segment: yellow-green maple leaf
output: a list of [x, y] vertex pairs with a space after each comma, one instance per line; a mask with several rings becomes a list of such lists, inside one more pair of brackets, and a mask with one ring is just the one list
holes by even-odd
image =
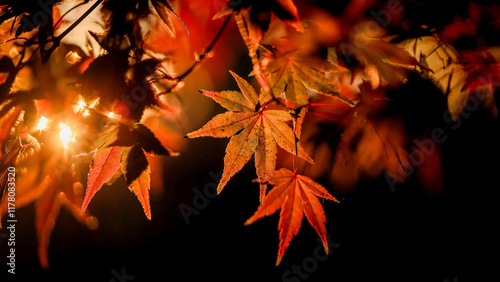
[[350, 100], [341, 94], [326, 76], [326, 72], [337, 71], [342, 71], [342, 68], [333, 64], [328, 61], [309, 57], [311, 56], [305, 56], [299, 51], [295, 50], [281, 54], [278, 50], [266, 58], [270, 61], [265, 69], [265, 71], [274, 96], [278, 97], [283, 93], [285, 93], [286, 102], [293, 107], [298, 107], [306, 105], [309, 103], [308, 89], [312, 90], [320, 94], [335, 96], [352, 105]]

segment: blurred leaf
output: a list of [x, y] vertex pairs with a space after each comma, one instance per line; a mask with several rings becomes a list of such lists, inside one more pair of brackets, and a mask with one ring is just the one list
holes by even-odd
[[285, 93], [286, 101], [292, 107], [299, 107], [307, 105], [309, 102], [308, 88], [321, 94], [335, 96], [347, 103], [354, 104], [350, 100], [341, 94], [326, 76], [325, 72], [338, 72], [344, 69], [333, 64], [328, 61], [306, 56], [299, 51], [295, 51], [284, 53], [277, 51], [266, 58], [270, 61], [264, 71], [268, 74], [268, 80], [274, 95], [277, 99], [283, 92]]
[[57, 196], [60, 191], [59, 188], [63, 184], [52, 177], [49, 187], [46, 190], [36, 202], [35, 207], [35, 219], [38, 242], [38, 258], [43, 269], [48, 269], [49, 265], [48, 250], [51, 234], [60, 211], [61, 205], [57, 200]]
[[249, 35], [255, 48], [257, 47], [268, 30], [270, 25], [271, 19], [273, 14], [281, 20], [302, 33], [304, 30], [299, 18], [298, 10], [292, 0], [272, 0], [268, 1], [260, 0], [229, 0], [226, 4], [212, 19], [217, 19], [229, 15], [234, 12], [244, 11], [243, 15], [250, 24], [246, 27], [249, 31]]
[[10, 58], [6, 56], [4, 56], [0, 58], [0, 74], [1, 72], [3, 77], [0, 83], [0, 104], [2, 103], [9, 93], [14, 82], [16, 74], [17, 74], [17, 70], [14, 64]]
[[37, 97], [37, 93], [36, 89], [29, 91], [19, 91], [11, 94], [7, 97], [11, 100], [0, 109], [0, 118], [9, 112], [13, 107], [17, 107], [21, 109], [24, 113], [23, 120], [25, 125], [30, 129], [34, 126], [35, 121], [37, 114], [38, 109], [37, 109], [34, 98]]
[[465, 70], [467, 73], [467, 79], [463, 88], [471, 93], [484, 86], [488, 86], [491, 87], [493, 93], [498, 87], [498, 82], [500, 82], [500, 63], [485, 49], [481, 50], [460, 51], [460, 60], [463, 65]]
[[399, 45], [412, 55], [423, 65], [432, 71], [422, 73], [423, 78], [428, 78], [447, 96], [448, 110], [455, 121], [462, 112], [469, 94], [465, 87], [468, 77], [467, 73], [459, 60], [459, 54], [453, 46], [441, 43], [438, 38], [429, 36], [422, 37], [403, 41]]
[[167, 11], [171, 11], [173, 13], [177, 16], [173, 10], [173, 9], [169, 2], [165, 0], [148, 0], [148, 3], [150, 7], [151, 12], [157, 15], [165, 26], [168, 32], [168, 33], [171, 37], [175, 37], [175, 29], [172, 22], [169, 17], [167, 13]]
[[15, 107], [8, 111], [4, 117], [0, 117], [0, 122], [1, 126], [0, 131], [0, 159], [3, 159], [4, 155], [4, 153], [5, 145], [11, 132], [12, 127], [13, 127], [18, 119], [20, 114], [21, 114], [21, 107]]

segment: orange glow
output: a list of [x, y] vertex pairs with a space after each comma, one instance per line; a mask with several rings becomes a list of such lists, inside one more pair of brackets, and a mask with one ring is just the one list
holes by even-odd
[[79, 101], [77, 105], [76, 110], [79, 111], [85, 107], [86, 107], [86, 105], [83, 101]]
[[40, 120], [36, 128], [39, 130], [44, 130], [47, 126], [48, 119], [43, 116], [41, 116]]
[[69, 52], [68, 52], [65, 58], [68, 63], [71, 64], [75, 64], [81, 61], [82, 59], [82, 57], [76, 52], [71, 51]]
[[68, 148], [68, 144], [70, 141], [74, 141], [74, 137], [72, 132], [68, 125], [66, 125], [62, 123], [59, 124], [59, 125], [61, 129], [59, 133], [59, 136], [64, 147], [67, 148]]

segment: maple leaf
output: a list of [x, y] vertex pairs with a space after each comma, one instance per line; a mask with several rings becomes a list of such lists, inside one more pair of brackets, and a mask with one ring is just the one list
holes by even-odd
[[175, 37], [175, 30], [173, 24], [170, 19], [167, 13], [167, 11], [171, 12], [179, 21], [183, 26], [186, 30], [189, 36], [189, 31], [185, 24], [175, 12], [168, 0], [149, 0], [148, 3], [149, 8], [152, 13], [157, 15], [161, 20], [166, 27], [168, 32], [170, 36]]
[[130, 127], [119, 125], [117, 139], [112, 143], [107, 146], [123, 146], [128, 147], [133, 146], [137, 144], [148, 153], [157, 155], [174, 156], [180, 155], [176, 152], [174, 152], [168, 148], [164, 147], [151, 130], [142, 124], [138, 123]]
[[88, 177], [88, 182], [86, 195], [82, 206], [81, 213], [85, 211], [90, 201], [96, 192], [101, 188], [103, 184], [111, 180], [118, 173], [118, 169], [121, 165], [121, 171], [125, 177], [129, 190], [135, 194], [141, 204], [148, 219], [151, 219], [151, 210], [149, 200], [149, 194], [151, 178], [151, 169], [144, 153], [145, 152], [152, 154], [174, 156], [179, 154], [165, 148], [161, 143], [147, 127], [141, 124], [135, 124], [132, 128], [122, 125], [118, 126], [118, 130], [115, 141], [106, 141], [95, 153], [92, 159], [91, 168]]
[[[470, 80], [471, 76], [475, 68], [468, 68], [468, 71], [464, 68], [471, 65], [463, 64], [467, 62], [460, 59], [460, 54], [453, 46], [442, 43], [438, 37], [434, 36], [425, 36], [417, 38], [405, 40], [397, 45], [403, 48], [423, 65], [431, 71], [425, 73], [429, 78], [443, 93], [447, 98], [448, 109], [453, 120], [457, 120], [462, 113], [466, 104], [469, 94], [466, 86], [468, 82], [475, 82]], [[469, 86], [481, 86], [474, 83]], [[482, 79], [477, 79], [478, 82], [485, 81]], [[481, 72], [475, 74], [482, 74]], [[489, 79], [488, 75], [486, 78]]]
[[[71, 159], [71, 164], [66, 162], [63, 154], [49, 150], [41, 149], [34, 144], [29, 147], [37, 148], [28, 158], [22, 157], [27, 150], [29, 144], [20, 146], [18, 143], [17, 147], [10, 148], [12, 152], [16, 152], [16, 208], [23, 207], [35, 201], [35, 222], [38, 244], [38, 256], [40, 263], [43, 268], [47, 269], [49, 265], [48, 252], [50, 237], [61, 208], [65, 207], [78, 221], [92, 230], [96, 229], [98, 225], [98, 221], [95, 217], [91, 216], [87, 212], [83, 214], [80, 213], [81, 198], [79, 195], [83, 188], [75, 157]], [[0, 217], [5, 216], [8, 212], [6, 198], [1, 202], [0, 211]], [[32, 136], [27, 141], [37, 141]]]
[[83, 214], [87, 208], [88, 205], [95, 194], [102, 186], [102, 185], [110, 180], [113, 176], [120, 165], [121, 159], [122, 147], [113, 146], [111, 147], [101, 147], [95, 152], [90, 166], [90, 170], [88, 175], [87, 188], [86, 193], [81, 209], [81, 213]]
[[269, 183], [275, 186], [268, 194], [257, 210], [245, 223], [246, 226], [265, 216], [270, 215], [281, 209], [278, 227], [280, 231], [279, 236], [280, 240], [277, 260], [276, 265], [279, 265], [286, 250], [291, 240], [298, 232], [301, 226], [304, 214], [319, 236], [323, 244], [326, 253], [328, 254], [328, 247], [326, 235], [326, 218], [321, 204], [317, 196], [338, 202], [325, 188], [308, 177], [293, 172], [285, 168], [281, 168], [273, 173]]
[[123, 52], [111, 52], [101, 56], [92, 61], [87, 68], [78, 79], [78, 82], [82, 84], [82, 95], [90, 101], [100, 97], [100, 103], [107, 105], [111, 105], [115, 99], [116, 101], [120, 94], [126, 92], [127, 86], [125, 79], [128, 63], [128, 54]]
[[342, 68], [333, 64], [328, 61], [309, 57], [304, 55], [300, 50], [296, 50], [284, 53], [276, 50], [265, 58], [270, 61], [265, 69], [274, 96], [278, 97], [284, 92], [287, 103], [295, 107], [303, 106], [309, 104], [309, 97], [307, 91], [309, 89], [321, 94], [335, 96], [352, 105], [352, 101], [342, 95], [328, 79], [325, 73], [335, 71], [342, 71]]
[[2, 9], [0, 12], [0, 24], [12, 18], [16, 18], [22, 16], [15, 34], [16, 38], [23, 33], [31, 31], [36, 28], [47, 24], [47, 19], [43, 17], [52, 17], [52, 7], [62, 2], [62, 0], [51, 0], [39, 3], [38, 5], [33, 5], [33, 2], [29, 0], [5, 0], [1, 2]]
[[[80, 48], [81, 51], [87, 56], [93, 56], [91, 57], [96, 58], [104, 53], [104, 51], [99, 44], [96, 39], [92, 34], [101, 34], [105, 32], [104, 23], [100, 9], [95, 9], [77, 26], [67, 35], [61, 40], [61, 43], [74, 45]], [[86, 3], [84, 2], [71, 2], [62, 4], [57, 6], [60, 15], [64, 15], [64, 16], [54, 32], [56, 36], [58, 35], [71, 26], [71, 24], [77, 20], [94, 4], [91, 0]]]
[[336, 56], [341, 59], [352, 70], [354, 74], [363, 73], [370, 82], [372, 88], [385, 87], [399, 87], [406, 79], [410, 71], [429, 72], [433, 72], [421, 64], [412, 56], [400, 46], [389, 41], [386, 36], [387, 32], [380, 26], [376, 32], [368, 32], [373, 22], [369, 21], [362, 21], [353, 26], [345, 41], [336, 46]]
[[241, 92], [233, 91], [212, 92], [208, 91], [202, 91], [203, 94], [213, 99], [229, 111], [216, 116], [199, 130], [186, 134], [190, 138], [209, 136], [221, 138], [226, 137], [232, 137], [226, 149], [226, 154], [224, 160], [225, 165], [222, 177], [218, 186], [218, 193], [220, 193], [229, 180], [248, 162], [255, 151], [255, 165], [261, 188], [260, 198], [263, 199], [268, 182], [275, 168], [276, 160], [277, 146], [308, 161], [314, 163], [298, 142], [292, 128], [286, 123], [293, 119], [288, 110], [274, 110], [268, 108], [269, 104], [260, 107], [257, 93], [254, 89], [246, 80], [231, 72], [237, 82]]
[[136, 145], [131, 148], [123, 151], [125, 157], [122, 160], [122, 170], [126, 180], [129, 190], [135, 194], [142, 206], [146, 217], [151, 220], [151, 210], [149, 200], [150, 199], [149, 194], [151, 179], [151, 170], [143, 150], [139, 145]]
[[500, 64], [486, 48], [482, 50], [466, 51], [465, 50], [460, 52], [460, 60], [463, 65], [465, 70], [467, 73], [467, 79], [463, 88], [468, 90], [471, 93], [484, 86], [492, 87], [492, 92], [494, 92], [498, 86], [497, 81], [500, 81]]
[[[45, 269], [47, 269], [49, 265], [48, 253], [48, 249], [50, 241], [50, 237], [61, 208], [61, 203], [57, 200], [57, 196], [60, 191], [60, 187], [63, 183], [63, 180], [57, 181], [55, 179], [51, 179], [50, 183], [42, 195], [37, 200], [35, 204], [35, 219], [38, 243], [38, 255], [41, 266]], [[67, 174], [63, 173], [63, 178], [67, 178]]]
[[[4, 155], [4, 147], [6, 143], [11, 132], [12, 127], [14, 126], [21, 113], [22, 109], [21, 107], [17, 107], [13, 108], [9, 108], [7, 112], [11, 114], [10, 115], [2, 116], [0, 116], [0, 122], [1, 126], [0, 135], [0, 160], [3, 159]], [[5, 107], [1, 109], [5, 109]]]
[[0, 81], [0, 103], [3, 103], [4, 100], [10, 91], [15, 79], [16, 75], [18, 71], [13, 62], [10, 58], [6, 56], [2, 56], [0, 59], [0, 73], [2, 78]]
[[[49, 265], [48, 250], [50, 241], [50, 237], [56, 221], [62, 207], [64, 207], [81, 223], [91, 230], [95, 230], [98, 225], [98, 221], [95, 217], [91, 216], [86, 212], [81, 214], [78, 203], [73, 190], [76, 184], [83, 186], [72, 177], [73, 171], [61, 164], [56, 164], [51, 167], [47, 177], [33, 189], [40, 191], [41, 194], [35, 203], [35, 219], [38, 243], [38, 255], [41, 266], [45, 269], [48, 269]], [[25, 200], [24, 197], [31, 198], [31, 194], [26, 192], [18, 196], [21, 196], [15, 200]], [[32, 186], [31, 189], [24, 190], [32, 190]]]

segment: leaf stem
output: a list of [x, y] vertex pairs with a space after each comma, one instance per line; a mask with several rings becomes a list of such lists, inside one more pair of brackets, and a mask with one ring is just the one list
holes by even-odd
[[52, 53], [59, 45], [62, 39], [81, 23], [84, 19], [92, 13], [103, 1], [104, 0], [97, 0], [87, 11], [74, 22], [72, 23], [70, 27], [69, 27], [56, 37], [52, 39], [53, 43], [53, 45], [47, 50], [46, 51], [42, 50], [42, 52], [47, 52], [45, 55], [47, 59], [48, 61], [48, 59]]
[[185, 72], [177, 78], [180, 82], [181, 81], [192, 72], [193, 72], [200, 63], [206, 58], [208, 53], [210, 53], [216, 42], [218, 41], [229, 21], [230, 17], [227, 17], [216, 35], [210, 44], [204, 49], [202, 53], [199, 54], [199, 57], [193, 65]]

